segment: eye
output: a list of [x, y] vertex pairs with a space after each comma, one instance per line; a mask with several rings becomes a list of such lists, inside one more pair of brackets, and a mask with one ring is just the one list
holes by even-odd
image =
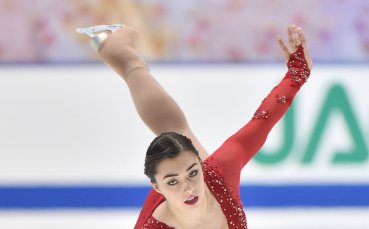
[[196, 176], [198, 174], [198, 170], [194, 170], [190, 172], [189, 176], [192, 177]]
[[179, 182], [176, 180], [172, 180], [167, 183], [169, 185], [175, 185]]

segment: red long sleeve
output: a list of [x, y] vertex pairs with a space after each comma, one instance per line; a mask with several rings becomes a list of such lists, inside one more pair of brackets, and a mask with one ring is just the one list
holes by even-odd
[[285, 76], [277, 86], [272, 89], [268, 96], [264, 99], [251, 120], [243, 127], [224, 142], [222, 146], [215, 151], [207, 160], [219, 173], [233, 190], [239, 194], [239, 183], [241, 170], [263, 145], [269, 133], [273, 127], [281, 118], [286, 112], [290, 106], [294, 97], [301, 87], [306, 81], [310, 73], [310, 71], [304, 58], [303, 46], [299, 46], [298, 50], [292, 55], [288, 63], [288, 71]]

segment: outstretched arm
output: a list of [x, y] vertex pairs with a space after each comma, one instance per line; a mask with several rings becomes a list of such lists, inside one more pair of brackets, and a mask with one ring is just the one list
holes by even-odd
[[285, 76], [277, 86], [273, 88], [267, 97], [263, 101], [255, 113], [253, 117], [247, 124], [228, 139], [224, 143], [208, 160], [222, 168], [223, 177], [227, 177], [232, 186], [238, 187], [240, 171], [262, 146], [272, 128], [286, 112], [290, 106], [295, 95], [308, 78], [312, 67], [312, 62], [308, 54], [305, 39], [301, 29], [294, 26], [289, 26], [288, 30], [289, 42], [289, 49], [280, 38], [278, 38], [282, 51], [287, 60], [288, 71]]
[[127, 84], [136, 108], [139, 115], [146, 125], [157, 135], [164, 132], [173, 131], [180, 133], [191, 139], [194, 145], [199, 152], [201, 159], [205, 159], [208, 155], [206, 151], [191, 130], [188, 124], [184, 114], [181, 109], [175, 101], [151, 75], [145, 62], [136, 49], [138, 38], [137, 32], [126, 26], [124, 26], [115, 32], [108, 34], [108, 37], [103, 41], [102, 45], [98, 50], [98, 54], [103, 61], [111, 67], [124, 79]]
[[243, 128], [228, 140], [242, 147], [244, 153], [243, 162], [244, 166], [263, 145], [269, 133], [274, 126], [283, 116], [291, 105], [292, 101], [302, 85], [306, 82], [310, 74], [310, 70], [312, 67], [312, 62], [307, 49], [305, 38], [302, 32], [301, 28], [292, 25], [288, 27], [289, 47], [285, 45], [282, 39], [278, 35], [278, 41], [285, 59], [287, 63], [288, 71], [282, 80], [269, 94], [263, 101], [255, 113], [251, 121]]

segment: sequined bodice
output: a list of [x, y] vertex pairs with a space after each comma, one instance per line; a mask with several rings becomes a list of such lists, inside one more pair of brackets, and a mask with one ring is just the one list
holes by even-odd
[[[223, 213], [227, 219], [227, 222], [230, 229], [247, 228], [247, 224], [246, 217], [241, 201], [237, 196], [240, 195], [233, 195], [234, 190], [230, 187], [226, 185], [224, 178], [217, 173], [211, 166], [206, 160], [204, 163], [205, 172], [204, 173], [204, 178], [207, 184], [209, 189], [217, 200], [221, 207]], [[237, 191], [238, 193], [239, 188], [238, 186]]]
[[[228, 227], [231, 229], [247, 228], [246, 217], [240, 199], [233, 195], [232, 194], [232, 189], [226, 185], [224, 180], [209, 163], [205, 159], [204, 164], [204, 180], [212, 194], [218, 202], [220, 206], [222, 211], [226, 218], [228, 223]], [[157, 220], [152, 216], [151, 216], [144, 225], [142, 229], [154, 229], [159, 228], [172, 229], [174, 228], [168, 226], [164, 223]]]

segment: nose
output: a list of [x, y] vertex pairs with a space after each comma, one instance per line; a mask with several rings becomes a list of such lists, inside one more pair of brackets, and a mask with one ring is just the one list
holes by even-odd
[[194, 188], [193, 183], [192, 185], [191, 181], [186, 179], [184, 183], [184, 191], [187, 193], [191, 194], [193, 192]]

